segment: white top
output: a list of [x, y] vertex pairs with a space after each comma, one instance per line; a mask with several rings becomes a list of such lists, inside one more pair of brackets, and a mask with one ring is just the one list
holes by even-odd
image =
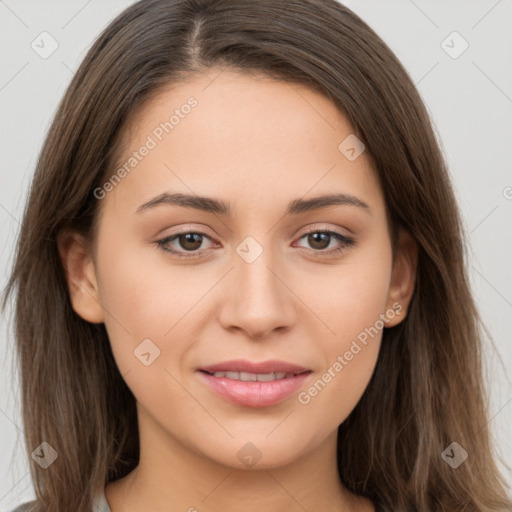
[[[106, 500], [104, 490], [93, 502], [92, 512], [112, 512]], [[25, 512], [32, 502], [28, 502], [19, 506], [11, 512]]]
[[103, 490], [100, 496], [98, 496], [95, 501], [94, 499], [93, 506], [93, 512], [111, 512], [111, 510], [106, 500], [105, 494]]

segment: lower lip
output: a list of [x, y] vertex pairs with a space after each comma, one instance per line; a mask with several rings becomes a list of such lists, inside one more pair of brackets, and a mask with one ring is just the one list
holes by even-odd
[[265, 407], [274, 405], [281, 402], [298, 390], [312, 372], [304, 373], [292, 377], [263, 382], [255, 381], [243, 381], [214, 376], [199, 370], [200, 377], [212, 390], [222, 397], [235, 404], [250, 407]]

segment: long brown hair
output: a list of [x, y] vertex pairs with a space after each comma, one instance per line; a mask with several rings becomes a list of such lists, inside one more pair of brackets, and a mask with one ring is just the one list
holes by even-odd
[[[116, 367], [104, 325], [87, 323], [73, 311], [56, 243], [57, 235], [68, 228], [94, 238], [99, 202], [92, 192], [112, 175], [121, 132], [133, 113], [164, 87], [213, 67], [265, 73], [285, 81], [305, 84], [327, 95], [349, 119], [365, 145], [380, 180], [393, 229], [400, 227], [411, 233], [419, 248], [416, 287], [406, 320], [384, 331], [377, 367], [360, 402], [338, 430], [338, 467], [341, 481], [355, 493], [369, 497], [388, 511], [495, 511], [512, 510], [494, 459], [487, 426], [488, 416], [482, 373], [481, 349], [482, 327], [468, 285], [464, 236], [453, 190], [426, 110], [409, 75], [387, 45], [356, 14], [334, 0], [143, 0], [127, 8], [108, 26], [91, 47], [66, 92], [42, 148], [21, 227], [13, 270], [5, 291], [3, 307], [15, 289], [15, 329], [22, 384], [22, 410], [28, 454], [44, 441], [56, 449], [60, 457], [46, 470], [29, 458], [37, 499], [34, 510], [51, 512], [90, 511], [93, 497], [103, 490], [107, 483], [127, 475], [138, 464], [139, 448], [135, 399]], [[468, 459], [455, 470], [440, 455], [454, 441], [468, 451]]]

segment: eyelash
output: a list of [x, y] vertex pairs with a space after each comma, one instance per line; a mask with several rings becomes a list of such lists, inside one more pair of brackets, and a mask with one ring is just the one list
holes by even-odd
[[[205, 233], [198, 231], [187, 230], [189, 231], [182, 231], [166, 237], [155, 242], [159, 248], [176, 256], [179, 258], [194, 258], [201, 257], [202, 251], [195, 251], [187, 253], [168, 248], [166, 244], [178, 238], [179, 236], [187, 234], [196, 234], [205, 237], [210, 240], [213, 239]], [[320, 233], [326, 234], [337, 240], [341, 243], [341, 247], [334, 250], [310, 250], [313, 252], [322, 255], [326, 254], [331, 255], [337, 254], [349, 247], [353, 246], [356, 242], [351, 238], [336, 231], [328, 230], [322, 230], [314, 229], [304, 233], [299, 239], [299, 240], [308, 235]]]

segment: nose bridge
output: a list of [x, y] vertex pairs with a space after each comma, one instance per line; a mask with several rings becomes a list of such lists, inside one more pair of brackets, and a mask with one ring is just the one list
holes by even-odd
[[254, 336], [261, 336], [279, 327], [289, 326], [294, 320], [292, 294], [285, 285], [286, 278], [280, 270], [284, 267], [279, 263], [283, 260], [272, 250], [272, 236], [259, 236], [262, 243], [254, 237], [248, 235], [236, 248], [236, 252], [233, 256], [234, 267], [229, 286], [233, 289], [228, 289], [223, 317], [223, 321], [228, 324], [235, 325]]

